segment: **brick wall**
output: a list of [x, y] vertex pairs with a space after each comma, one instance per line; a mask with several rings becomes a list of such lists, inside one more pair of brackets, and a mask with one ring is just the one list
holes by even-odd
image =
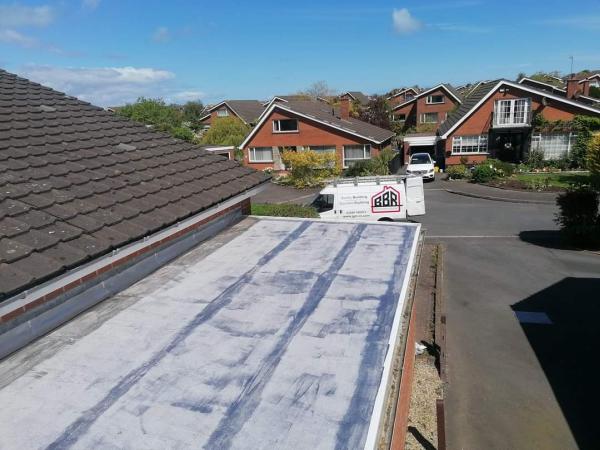
[[[270, 115], [250, 141], [243, 149], [244, 157], [243, 164], [261, 170], [274, 167], [274, 162], [264, 163], [253, 163], [249, 161], [248, 149], [252, 147], [284, 147], [307, 146], [335, 146], [338, 160], [342, 163], [344, 145], [365, 144], [370, 144], [369, 141], [338, 130], [333, 129], [317, 122], [311, 121], [286, 111], [280, 111], [276, 110]], [[273, 120], [288, 118], [297, 118], [299, 122], [298, 128], [298, 132], [286, 133], [274, 133], [272, 125]], [[375, 156], [379, 153], [380, 147], [371, 143], [371, 155]]]
[[[480, 135], [488, 133], [493, 121], [493, 114], [495, 101], [502, 99], [531, 98], [532, 115], [540, 113], [548, 120], [554, 121], [559, 120], [563, 120], [568, 121], [573, 119], [576, 114], [586, 114], [586, 112], [574, 106], [569, 105], [547, 98], [546, 105], [542, 103], [543, 94], [536, 94], [513, 87], [509, 87], [507, 91], [503, 92], [497, 91], [481, 106], [445, 140], [444, 147], [446, 154], [452, 150], [452, 137], [457, 136]], [[460, 164], [460, 155], [446, 156], [446, 165]], [[470, 162], [480, 162], [486, 159], [487, 155], [465, 155]]]

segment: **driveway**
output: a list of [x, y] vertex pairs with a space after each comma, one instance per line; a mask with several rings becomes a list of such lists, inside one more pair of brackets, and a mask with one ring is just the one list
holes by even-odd
[[445, 192], [446, 183], [437, 182], [426, 185], [427, 215], [422, 218], [428, 242], [441, 242], [446, 245], [444, 286], [447, 321], [448, 388], [446, 398], [447, 441], [449, 449], [542, 449], [598, 448], [600, 436], [596, 420], [598, 399], [596, 354], [600, 338], [596, 319], [600, 312], [600, 256], [592, 253], [561, 249], [551, 237], [556, 237], [556, 226], [553, 221], [556, 210], [555, 205], [508, 203], [461, 196]]

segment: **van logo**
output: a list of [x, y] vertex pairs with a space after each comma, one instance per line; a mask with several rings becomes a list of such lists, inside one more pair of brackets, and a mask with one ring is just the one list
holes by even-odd
[[384, 186], [383, 190], [375, 194], [371, 198], [371, 209], [373, 213], [381, 213], [400, 212], [400, 193], [395, 189], [390, 186]]

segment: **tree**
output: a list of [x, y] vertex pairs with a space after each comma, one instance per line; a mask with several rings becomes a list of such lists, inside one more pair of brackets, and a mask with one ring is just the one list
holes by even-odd
[[589, 95], [590, 97], [599, 98], [600, 100], [600, 89], [599, 87], [591, 86], [589, 91]]
[[232, 146], [239, 147], [250, 131], [250, 127], [242, 122], [239, 118], [230, 116], [216, 119], [211, 125], [210, 129], [205, 133], [201, 141], [204, 145], [213, 145]]
[[553, 85], [554, 86], [562, 88], [564, 84], [561, 78], [561, 75], [559, 71], [545, 72], [539, 71], [529, 76], [529, 78], [538, 81]]
[[145, 124], [150, 125], [158, 130], [166, 132], [177, 138], [191, 142], [195, 142], [196, 138], [192, 130], [183, 121], [183, 113], [180, 107], [176, 105], [166, 105], [162, 99], [149, 99], [141, 97], [134, 103], [125, 105], [115, 112], [120, 115]]
[[191, 128], [196, 129], [199, 125], [199, 119], [201, 118], [204, 107], [201, 101], [190, 101], [183, 105], [182, 110], [183, 121], [189, 123]]
[[359, 119], [380, 127], [382, 128], [391, 129], [390, 123], [391, 109], [385, 97], [381, 96], [376, 96], [371, 99], [367, 105], [367, 107], [362, 110], [359, 115]]
[[587, 160], [587, 166], [590, 171], [591, 175], [595, 177], [600, 177], [600, 134], [596, 134], [591, 137], [588, 146], [586, 158]]
[[324, 98], [332, 96], [336, 94], [335, 90], [331, 89], [328, 85], [326, 81], [318, 81], [311, 84], [307, 89], [303, 91], [299, 91], [298, 94], [313, 98], [322, 97]]

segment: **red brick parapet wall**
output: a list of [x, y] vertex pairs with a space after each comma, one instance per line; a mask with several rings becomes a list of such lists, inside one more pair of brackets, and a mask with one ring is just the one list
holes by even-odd
[[415, 353], [415, 325], [416, 309], [413, 302], [409, 323], [405, 350], [398, 397], [392, 437], [392, 441], [390, 447], [393, 450], [400, 450], [405, 448], [406, 435], [408, 424], [408, 419], [414, 373]]
[[251, 202], [248, 198], [201, 220], [166, 237], [106, 265], [70, 283], [27, 303], [21, 307], [7, 313], [0, 317], [0, 324], [12, 321], [23, 314], [35, 309], [80, 286], [86, 283], [92, 282], [100, 277], [110, 271], [116, 270], [145, 256], [149, 255], [158, 248], [174, 242], [185, 235], [198, 229], [210, 222], [236, 210], [241, 210], [242, 214], [248, 215], [250, 212]]

